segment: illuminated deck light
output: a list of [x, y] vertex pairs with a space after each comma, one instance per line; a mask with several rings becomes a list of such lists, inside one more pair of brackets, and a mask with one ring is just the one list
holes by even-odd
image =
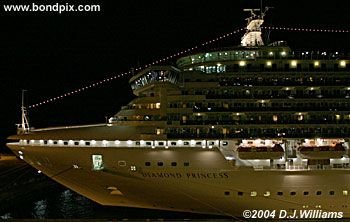
[[315, 61], [314, 64], [315, 67], [319, 67], [319, 61]]
[[346, 61], [340, 61], [340, 66], [342, 67], [346, 67]]
[[103, 140], [102, 143], [105, 147], [108, 143], [108, 141], [107, 140]]
[[269, 68], [270, 67], [272, 66], [272, 62], [271, 61], [267, 61], [266, 64]]
[[292, 67], [296, 67], [297, 65], [297, 61], [293, 60], [292, 62], [291, 60], [291, 65]]
[[246, 65], [246, 62], [244, 61], [240, 61], [239, 63], [239, 67], [240, 66], [242, 67]]
[[18, 151], [19, 154], [22, 155], [23, 155], [23, 152], [22, 151]]
[[281, 54], [281, 56], [286, 56], [288, 54], [284, 51], [282, 51]]

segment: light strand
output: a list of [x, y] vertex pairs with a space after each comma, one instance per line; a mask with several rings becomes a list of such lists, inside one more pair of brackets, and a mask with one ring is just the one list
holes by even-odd
[[[230, 32], [217, 37], [211, 40], [206, 41], [198, 45], [192, 47], [164, 57], [142, 66], [140, 66], [134, 69], [136, 71], [140, 71], [153, 65], [155, 65], [186, 54], [205, 46], [210, 45], [221, 40], [229, 37], [247, 29], [243, 28], [239, 28], [234, 31]], [[128, 72], [120, 73], [120, 74], [95, 82], [91, 84], [71, 91], [58, 96], [47, 99], [35, 104], [28, 106], [28, 108], [35, 108], [55, 101], [64, 99], [66, 97], [75, 95], [89, 89], [94, 88], [100, 85], [107, 83], [116, 79], [124, 77], [133, 74], [133, 70]], [[346, 29], [332, 29], [310, 28], [283, 27], [275, 26], [265, 26], [260, 28], [267, 30], [284, 31], [289, 31], [312, 32], [335, 33], [350, 33], [350, 30]]]
[[305, 28], [287, 27], [269, 26], [265, 26], [260, 28], [268, 30], [286, 31], [292, 31], [309, 32], [315, 32], [332, 33], [350, 33], [350, 30], [348, 29], [330, 29], [312, 28]]
[[[152, 62], [142, 66], [140, 66], [134, 69], [134, 71], [140, 71], [153, 65], [159, 64], [161, 63], [180, 56], [184, 55], [202, 47], [212, 44], [223, 39], [227, 38], [244, 30], [245, 30], [245, 28], [241, 28], [233, 31], [229, 33], [224, 34], [215, 38], [204, 42], [200, 44], [187, 49], [175, 53], [156, 60]], [[88, 85], [71, 91], [58, 96], [53, 97], [42, 101], [32, 105], [28, 106], [29, 109], [34, 108], [60, 100], [61, 100], [69, 96], [73, 96], [74, 95], [82, 92], [89, 89], [94, 88], [103, 84], [107, 83], [116, 79], [124, 77], [128, 75], [133, 74], [133, 71], [128, 71], [130, 72], [126, 72], [106, 78], [100, 81], [98, 81]]]

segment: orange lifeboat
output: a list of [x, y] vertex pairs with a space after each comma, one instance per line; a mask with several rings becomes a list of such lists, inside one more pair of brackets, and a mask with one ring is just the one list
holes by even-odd
[[278, 159], [284, 156], [284, 150], [281, 146], [280, 144], [276, 144], [272, 147], [264, 147], [266, 146], [261, 147], [249, 146], [250, 147], [241, 146], [237, 148], [238, 155], [240, 159]]
[[341, 143], [337, 143], [336, 145], [332, 146], [333, 145], [325, 146], [299, 146], [298, 149], [301, 158], [310, 159], [325, 159], [336, 158], [340, 158], [346, 154], [346, 150], [345, 149]]

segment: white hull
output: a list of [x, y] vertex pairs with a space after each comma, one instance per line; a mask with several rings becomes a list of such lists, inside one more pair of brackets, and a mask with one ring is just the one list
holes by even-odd
[[[224, 215], [235, 217], [241, 217], [244, 210], [251, 209], [289, 210], [310, 209], [321, 209], [325, 211], [335, 211], [344, 212], [343, 217], [350, 217], [350, 195], [344, 195], [343, 191], [349, 190], [350, 174], [349, 169], [296, 170], [274, 169], [255, 170], [251, 168], [234, 166], [231, 161], [226, 160], [218, 149], [206, 150], [196, 150], [188, 148], [181, 148], [162, 150], [98, 147], [62, 147], [22, 146], [17, 143], [11, 143], [7, 145], [18, 155], [19, 150], [23, 153], [23, 159], [34, 167], [58, 182], [83, 195], [103, 205], [136, 207]], [[91, 156], [95, 154], [102, 154], [104, 159], [104, 169], [99, 171], [92, 170]], [[178, 166], [170, 166], [170, 162], [176, 162]], [[130, 166], [136, 166], [136, 171], [130, 170]], [[163, 162], [164, 166], [158, 166], [157, 162]], [[188, 162], [190, 166], [183, 166], [184, 162]], [[144, 166], [149, 161], [152, 166]], [[256, 192], [256, 196], [252, 196], [252, 192]], [[283, 191], [283, 196], [277, 193]], [[120, 166], [120, 160], [124, 162]], [[291, 192], [296, 192], [292, 196]], [[308, 191], [308, 195], [303, 194]], [[317, 194], [320, 190], [321, 194]]]

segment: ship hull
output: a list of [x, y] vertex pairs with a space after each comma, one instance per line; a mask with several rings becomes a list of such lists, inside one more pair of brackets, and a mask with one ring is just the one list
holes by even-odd
[[[333, 212], [343, 212], [342, 217], [350, 217], [350, 197], [344, 194], [345, 189], [349, 191], [350, 171], [344, 168], [340, 169], [305, 170], [267, 169], [254, 169], [250, 167], [237, 167], [230, 161], [226, 160], [218, 149], [206, 150], [196, 150], [188, 148], [178, 148], [161, 150], [134, 148], [86, 147], [63, 147], [23, 146], [18, 143], [8, 143], [8, 147], [18, 156], [35, 168], [41, 171], [49, 177], [78, 193], [102, 205], [134, 207], [222, 215], [234, 217], [242, 217], [243, 210], [283, 210], [287, 211], [311, 209], [320, 209]], [[103, 167], [99, 170], [94, 170], [92, 164], [92, 156], [97, 154], [103, 156]]]

